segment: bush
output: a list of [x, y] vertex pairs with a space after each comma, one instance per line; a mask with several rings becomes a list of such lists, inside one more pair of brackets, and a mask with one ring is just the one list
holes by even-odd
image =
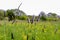
[[0, 10], [0, 20], [3, 20], [4, 18], [4, 10]]
[[13, 11], [9, 10], [6, 12], [8, 13], [8, 17], [9, 21], [14, 20], [15, 19], [15, 15], [14, 15]]
[[0, 20], [3, 20], [5, 18], [1, 16], [0, 15]]
[[47, 18], [43, 16], [40, 18], [42, 21], [46, 21], [47, 19]]
[[25, 15], [21, 16], [17, 16], [16, 18], [20, 20], [27, 20], [27, 16], [23, 16]]
[[49, 21], [58, 21], [60, 19], [51, 17], [46, 19]]

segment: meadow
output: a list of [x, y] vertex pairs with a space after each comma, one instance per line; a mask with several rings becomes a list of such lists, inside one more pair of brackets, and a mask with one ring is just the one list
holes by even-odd
[[55, 40], [60, 40], [60, 21], [45, 21], [35, 22], [34, 24], [28, 23], [26, 22], [28, 21], [16, 21], [13, 25], [12, 22], [4, 21], [0, 21], [0, 40], [11, 40], [11, 33], [13, 33], [13, 35], [14, 39], [13, 40]]

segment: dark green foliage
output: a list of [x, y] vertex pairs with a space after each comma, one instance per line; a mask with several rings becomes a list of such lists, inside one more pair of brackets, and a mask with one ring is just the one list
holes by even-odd
[[46, 21], [47, 19], [47, 18], [43, 16], [40, 18], [42, 21]]
[[13, 33], [11, 33], [11, 39], [14, 39]]
[[[12, 10], [7, 10], [7, 14], [10, 22], [10, 20], [18, 19], [21, 20], [26, 20], [27, 18], [26, 14], [22, 11], [18, 10], [20, 11], [18, 12], [17, 9], [10, 9]], [[22, 14], [18, 16], [19, 15], [14, 15], [20, 13]], [[17, 11], [18, 13], [16, 13]]]
[[[7, 16], [10, 22], [10, 20], [12, 20], [16, 19], [23, 20], [27, 20], [27, 18], [29, 17], [31, 20], [33, 16], [31, 15], [26, 16], [28, 15], [26, 15], [25, 12], [24, 12], [21, 10], [16, 9], [13, 9], [9, 10], [0, 10], [0, 20], [2, 20], [6, 18]], [[35, 17], [34, 21], [38, 21], [37, 22], [41, 20], [44, 21], [56, 21], [60, 20], [60, 19], [59, 15], [58, 17], [56, 13], [51, 13], [51, 12], [47, 14], [44, 13], [46, 12], [40, 11], [42, 12], [38, 15], [40, 16], [35, 16]], [[20, 16], [19, 14], [20, 12]], [[49, 14], [49, 15], [48, 16], [48, 14]]]
[[11, 21], [15, 19], [15, 15], [14, 15], [13, 11], [9, 10], [7, 11], [8, 15], [9, 21]]
[[47, 20], [45, 12], [41, 11], [40, 15], [39, 13], [40, 20], [45, 21]]
[[33, 39], [31, 40], [35, 40], [35, 36], [31, 38]]
[[28, 40], [29, 36], [28, 34], [27, 36], [27, 40]]

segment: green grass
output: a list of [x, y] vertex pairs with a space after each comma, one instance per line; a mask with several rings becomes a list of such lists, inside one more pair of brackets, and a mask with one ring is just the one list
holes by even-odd
[[[32, 24], [29, 23], [29, 24], [25, 21], [20, 22], [22, 21], [15, 22], [14, 24], [10, 24], [12, 23], [7, 21], [4, 23], [4, 21], [0, 22], [3, 24], [1, 25], [0, 26], [0, 40], [12, 40], [11, 37], [11, 33], [13, 33], [14, 39], [15, 40], [27, 40], [27, 36], [28, 34], [28, 39], [31, 40], [33, 40], [32, 37], [36, 40], [60, 40], [60, 21], [54, 22], [56, 21], [50, 21], [52, 22], [46, 21], [47, 22], [43, 21], [45, 22], [40, 22]], [[58, 31], [57, 30], [56, 35], [54, 32], [57, 27]], [[42, 29], [44, 29], [44, 32], [42, 32]], [[45, 25], [45, 29], [44, 27]]]

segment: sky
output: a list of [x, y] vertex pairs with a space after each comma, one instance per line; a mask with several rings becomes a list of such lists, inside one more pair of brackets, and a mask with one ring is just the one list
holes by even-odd
[[50, 12], [55, 13], [59, 15], [60, 15], [60, 0], [0, 0], [0, 9], [6, 10], [9, 9], [17, 9], [20, 3], [22, 2], [22, 4], [20, 8], [19, 9], [23, 11], [28, 15], [40, 15], [38, 14], [42, 11], [44, 11], [46, 14]]

